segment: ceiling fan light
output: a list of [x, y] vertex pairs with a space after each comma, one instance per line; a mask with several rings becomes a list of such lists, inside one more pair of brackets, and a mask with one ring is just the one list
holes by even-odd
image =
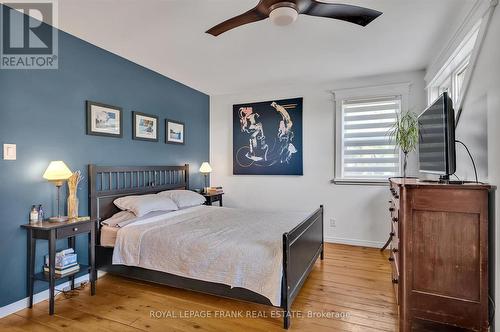
[[278, 26], [285, 26], [290, 24], [296, 21], [298, 17], [298, 12], [294, 8], [286, 6], [282, 6], [284, 7], [279, 7], [271, 11], [270, 16], [269, 14], [270, 19], [273, 23], [274, 24]]

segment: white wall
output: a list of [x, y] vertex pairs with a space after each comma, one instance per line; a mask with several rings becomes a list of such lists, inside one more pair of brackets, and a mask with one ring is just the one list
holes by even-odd
[[[321, 204], [325, 204], [325, 236], [329, 241], [370, 246], [381, 246], [388, 237], [389, 229], [387, 202], [390, 198], [386, 187], [378, 186], [348, 185], [334, 185], [329, 182], [333, 178], [334, 158], [334, 104], [332, 96], [328, 91], [342, 88], [363, 87], [384, 84], [411, 82], [412, 86], [409, 101], [409, 109], [419, 112], [424, 109], [426, 100], [424, 89], [424, 71], [417, 71], [327, 83], [310, 86], [278, 85], [272, 88], [260, 88], [233, 95], [211, 96], [210, 130], [211, 134], [211, 161], [214, 171], [211, 175], [211, 185], [223, 185], [226, 194], [224, 198], [226, 206], [265, 210], [299, 210], [316, 208]], [[232, 104], [289, 98], [303, 96], [303, 138], [304, 176], [232, 176]], [[336, 219], [336, 228], [330, 227], [331, 218]]]
[[[458, 136], [468, 143], [471, 151], [475, 156], [482, 156], [487, 155], [487, 176], [480, 179], [495, 185], [500, 185], [500, 45], [499, 41], [500, 33], [500, 8], [496, 8], [480, 54], [471, 81], [470, 90], [464, 101], [463, 113], [458, 128]], [[490, 233], [490, 239], [494, 241], [493, 248], [496, 255], [490, 259], [490, 264], [496, 263], [495, 274], [495, 298], [498, 306], [500, 295], [500, 241], [499, 192], [496, 197], [496, 219]], [[468, 180], [473, 179], [473, 173], [469, 160], [465, 159], [464, 163], [459, 163], [462, 173], [467, 175]], [[487, 132], [487, 144], [481, 144], [478, 133], [481, 129]], [[487, 116], [486, 125], [483, 120]]]
[[[500, 135], [499, 131], [500, 93], [500, 44], [498, 40], [500, 33], [500, 10], [498, 7], [494, 13], [488, 30], [472, 76], [468, 93], [464, 101], [463, 110], [457, 129], [457, 138], [462, 139], [469, 147], [475, 159], [480, 159], [479, 163], [486, 163], [488, 167], [484, 172], [480, 172], [480, 180], [498, 184], [500, 177], [498, 164], [500, 160], [499, 141]], [[472, 167], [469, 159], [466, 154], [458, 164], [460, 172], [469, 180], [473, 180], [474, 176]], [[486, 141], [483, 136], [487, 137]]]
[[[481, 18], [481, 25], [470, 65], [474, 70], [467, 75], [472, 74], [470, 81], [470, 88], [466, 92], [461, 115], [456, 132], [456, 137], [468, 146], [474, 158], [480, 182], [487, 182], [489, 177], [489, 149], [487, 145], [496, 143], [491, 141], [489, 119], [491, 111], [490, 98], [495, 97], [494, 91], [498, 88], [498, 76], [500, 64], [492, 60], [491, 55], [498, 55], [498, 43], [492, 42], [492, 38], [498, 38], [498, 34], [492, 21], [496, 18], [490, 15], [491, 11], [495, 16], [494, 1], [476, 1], [476, 9], [464, 25], [471, 29], [471, 25], [476, 25]], [[466, 150], [461, 146], [457, 144], [457, 174], [461, 179], [474, 180], [474, 169]], [[461, 37], [470, 31], [464, 29]], [[474, 61], [477, 53], [477, 60], [474, 68]], [[431, 77], [429, 72], [425, 77]]]

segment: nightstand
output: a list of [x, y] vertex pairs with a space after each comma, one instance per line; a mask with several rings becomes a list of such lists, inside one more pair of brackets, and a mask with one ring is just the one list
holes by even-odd
[[223, 207], [223, 198], [222, 200], [223, 193], [217, 194], [211, 194], [203, 193], [202, 195], [204, 196], [206, 200], [205, 205], [209, 205], [209, 206], [213, 205], [214, 202], [219, 202], [219, 206]]
[[[22, 225], [21, 227], [27, 230], [27, 239], [28, 269], [27, 282], [29, 297], [29, 308], [33, 307], [33, 300], [34, 284], [35, 280], [45, 281], [49, 283], [49, 314], [54, 315], [54, 309], [55, 285], [56, 280], [67, 278], [71, 281], [71, 289], [74, 289], [75, 274], [84, 271], [89, 273], [89, 278], [91, 285], [91, 296], [95, 295], [96, 270], [95, 269], [95, 240], [96, 220], [88, 220], [85, 221], [50, 222], [46, 221], [39, 223]], [[56, 241], [62, 239], [67, 239], [69, 247], [75, 249], [75, 236], [88, 233], [88, 249], [89, 265], [80, 264], [80, 270], [76, 272], [63, 276], [56, 276], [55, 269]], [[49, 273], [46, 275], [43, 271], [35, 274], [36, 239], [43, 239], [48, 241], [49, 255]]]

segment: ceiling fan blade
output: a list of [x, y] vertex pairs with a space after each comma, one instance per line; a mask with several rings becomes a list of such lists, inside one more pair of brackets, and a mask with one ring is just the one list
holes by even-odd
[[366, 26], [382, 14], [382, 12], [367, 8], [351, 5], [341, 4], [325, 3], [314, 0], [310, 0], [310, 5], [300, 13], [312, 16], [324, 17], [341, 20], [356, 24], [363, 26]]
[[245, 13], [232, 18], [225, 21], [209, 29], [206, 33], [216, 36], [235, 28], [243, 25], [263, 20], [269, 17], [260, 11], [257, 6]]

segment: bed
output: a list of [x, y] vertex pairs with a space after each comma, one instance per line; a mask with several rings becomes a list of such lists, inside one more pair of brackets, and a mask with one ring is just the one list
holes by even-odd
[[[236, 209], [201, 206], [162, 216], [156, 216], [118, 231], [107, 229], [97, 222], [96, 268], [113, 274], [234, 299], [258, 303], [284, 309], [284, 328], [289, 329], [291, 321], [291, 306], [318, 258], [323, 259], [324, 242], [323, 237], [323, 206], [309, 214], [285, 213], [260, 213], [256, 222], [250, 222], [246, 212]], [[150, 166], [116, 167], [89, 165], [89, 203], [92, 218], [103, 221], [120, 210], [112, 203], [115, 199], [131, 195], [155, 194], [166, 190], [189, 189], [189, 165], [179, 166]], [[226, 265], [209, 264], [211, 269], [198, 272], [197, 261], [214, 260], [214, 256], [207, 256], [206, 252], [217, 253], [206, 248], [218, 247], [219, 252], [230, 251], [243, 253], [227, 255]], [[259, 265], [265, 273], [261, 273], [263, 281], [241, 272]], [[169, 259], [155, 260], [151, 253], [158, 252], [158, 247], [160, 252], [169, 252]], [[244, 256], [247, 247], [260, 253], [256, 258]], [[183, 269], [176, 269], [175, 260], [182, 256]], [[182, 237], [190, 227], [200, 232]], [[175, 243], [176, 252], [169, 250], [168, 243]], [[211, 232], [225, 234], [223, 238], [211, 236]], [[146, 246], [134, 240], [134, 236], [142, 238]], [[135, 251], [127, 248], [141, 248], [141, 253], [134, 255]], [[136, 260], [136, 256], [151, 257], [142, 261]], [[155, 250], [148, 250], [148, 243], [155, 244]], [[263, 289], [261, 285], [270, 284], [274, 287]], [[239, 232], [245, 232], [245, 237], [237, 238]], [[237, 224], [239, 228], [236, 232], [232, 227]], [[274, 282], [266, 282], [265, 276]], [[230, 274], [225, 270], [234, 270]], [[216, 247], [215, 239], [219, 240]]]

